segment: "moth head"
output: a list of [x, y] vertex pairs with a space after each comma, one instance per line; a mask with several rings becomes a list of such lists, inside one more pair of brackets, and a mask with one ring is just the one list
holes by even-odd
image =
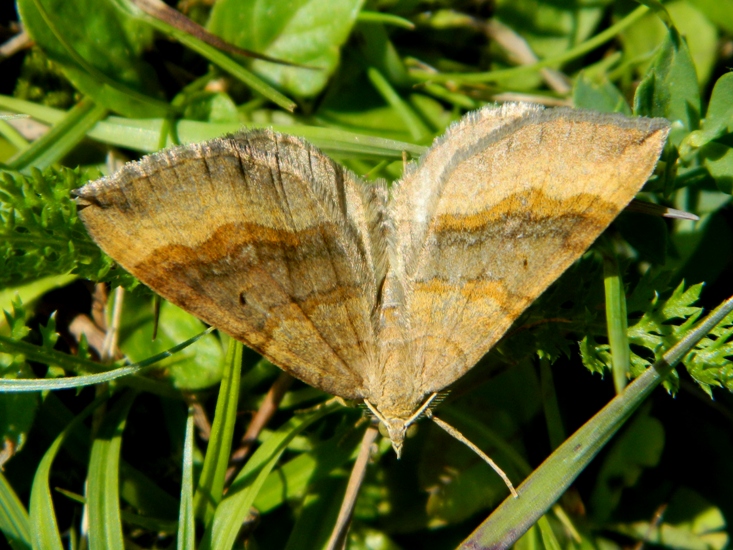
[[399, 460], [401, 456], [403, 444], [406, 437], [412, 435], [415, 429], [414, 423], [422, 416], [424, 415], [438, 394], [431, 394], [425, 401], [409, 418], [405, 419], [397, 417], [386, 417], [373, 405], [366, 398], [364, 402], [368, 408], [379, 421], [379, 430], [382, 435], [389, 438]]
[[379, 430], [382, 435], [390, 439], [392, 446], [398, 458], [400, 458], [404, 441], [409, 427], [414, 427], [407, 424], [404, 420], [395, 418], [396, 419], [380, 419]]

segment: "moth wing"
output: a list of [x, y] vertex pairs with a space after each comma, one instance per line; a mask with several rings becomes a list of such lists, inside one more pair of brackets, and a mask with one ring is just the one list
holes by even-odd
[[311, 385], [346, 398], [358, 398], [376, 351], [373, 322], [380, 257], [379, 242], [372, 239], [373, 222], [386, 198], [384, 188], [368, 186], [303, 140], [266, 131], [253, 131], [162, 152], [127, 165], [118, 173], [91, 183], [77, 191], [80, 216], [95, 242], [123, 267], [163, 297], [246, 344], [283, 369]]
[[653, 171], [670, 127], [664, 119], [629, 118], [619, 115], [514, 104], [472, 112], [440, 138], [397, 187], [389, 211], [396, 229], [395, 245], [389, 251], [391, 270], [386, 279], [401, 286], [401, 342], [396, 339], [389, 345], [402, 348], [403, 356], [414, 357], [412, 376], [422, 395], [441, 390], [464, 374], [497, 342], [517, 317], [584, 252], [638, 192]]

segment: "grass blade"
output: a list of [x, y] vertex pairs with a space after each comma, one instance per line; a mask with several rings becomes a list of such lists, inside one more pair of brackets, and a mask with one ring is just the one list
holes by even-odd
[[294, 417], [279, 429], [256, 451], [232, 484], [226, 497], [217, 507], [213, 520], [205, 535], [200, 548], [230, 549], [233, 545], [242, 523], [267, 477], [278, 461], [280, 456], [292, 439], [313, 422], [338, 409], [340, 405], [334, 402], [306, 415]]
[[523, 483], [518, 490], [520, 499], [508, 498], [463, 542], [460, 548], [507, 548], [545, 513], [654, 389], [670, 373], [677, 362], [733, 310], [733, 297], [724, 302], [650, 368], [611, 401], [597, 414], [579, 429], [554, 452]]
[[196, 544], [193, 498], [194, 493], [193, 472], [194, 433], [193, 410], [189, 408], [186, 425], [186, 433], [184, 443], [184, 451], [182, 465], [182, 473], [181, 496], [178, 527], [177, 544], [178, 550], [193, 550]]
[[0, 472], [0, 529], [13, 549], [31, 549], [30, 524], [28, 514], [12, 487], [4, 475]]
[[240, 373], [242, 361], [242, 344], [230, 338], [227, 352], [225, 373], [221, 383], [216, 407], [214, 420], [203, 466], [194, 498], [194, 508], [196, 517], [203, 518], [208, 525], [216, 508], [222, 497], [226, 471], [228, 466], [231, 449], [233, 429], [235, 425], [241, 377]]
[[30, 524], [34, 548], [53, 549], [63, 549], [52, 500], [50, 484], [50, 475], [53, 462], [59, 450], [71, 432], [77, 428], [97, 407], [109, 398], [109, 394], [105, 392], [96, 399], [79, 414], [56, 438], [44, 455], [35, 473], [30, 498]]
[[125, 546], [122, 531], [119, 492], [119, 466], [122, 435], [130, 407], [137, 394], [130, 391], [125, 394], [107, 414], [92, 445], [87, 483], [87, 502], [89, 517], [89, 549], [94, 550], [123, 550]]

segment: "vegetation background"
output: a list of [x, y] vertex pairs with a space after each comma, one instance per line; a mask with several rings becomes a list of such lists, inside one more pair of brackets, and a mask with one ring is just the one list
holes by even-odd
[[[733, 376], [730, 314], [705, 338], [685, 348], [678, 370], [658, 389], [641, 374], [733, 290], [733, 76], [733, 0], [614, 1], [220, 0], [181, 0], [174, 11], [153, 0], [20, 0], [0, 6], [2, 49], [0, 156], [4, 168], [0, 188], [0, 306], [7, 312], [0, 326], [0, 432], [5, 446], [0, 454], [0, 529], [13, 548], [321, 548], [329, 538], [365, 427], [359, 409], [323, 404], [329, 397], [298, 382], [289, 385], [278, 369], [245, 349], [240, 377], [239, 356], [223, 335], [207, 334], [162, 360], [159, 354], [203, 331], [201, 322], [163, 302], [157, 339], [153, 340], [153, 296], [97, 249], [76, 217], [71, 190], [109, 170], [108, 166], [174, 144], [200, 141], [244, 128], [268, 127], [307, 138], [359, 174], [393, 181], [401, 175], [403, 151], [416, 157], [461, 114], [491, 102], [520, 101], [669, 118], [674, 127], [657, 172], [639, 198], [696, 214], [696, 221], [625, 212], [587, 254], [523, 315], [503, 341], [455, 388], [438, 412], [494, 458], [516, 483], [536, 471], [526, 493], [489, 515], [508, 496], [505, 485], [478, 457], [425, 421], [398, 462], [384, 439], [377, 444], [356, 504], [348, 548], [451, 548], [479, 540], [485, 545], [515, 542], [519, 548], [639, 548], [644, 544], [689, 550], [726, 548], [733, 515]], [[232, 484], [224, 472], [251, 420], [280, 388], [284, 392], [250, 457]], [[235, 47], [307, 67], [289, 66], [243, 56]], [[104, 347], [106, 324], [118, 325], [116, 347]], [[622, 392], [629, 380], [638, 376], [647, 393]], [[573, 454], [560, 444], [575, 432], [571, 443], [593, 451]], [[617, 394], [618, 409], [602, 408]], [[558, 460], [536, 469], [554, 451]], [[593, 416], [589, 431], [575, 431]]]

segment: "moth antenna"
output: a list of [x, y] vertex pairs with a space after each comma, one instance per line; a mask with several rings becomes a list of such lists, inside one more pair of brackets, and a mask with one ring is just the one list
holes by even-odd
[[433, 421], [450, 435], [467, 446], [483, 459], [503, 480], [515, 499], [519, 497], [517, 492], [510, 480], [504, 471], [487, 455], [478, 447], [464, 436], [456, 429], [447, 423], [434, 416], [431, 410], [425, 410], [425, 416]]
[[437, 408], [437, 406], [441, 404], [448, 396], [450, 392], [450, 391], [445, 390], [447, 391], [443, 391], [437, 392], [436, 396], [432, 401], [430, 408], [431, 410]]

